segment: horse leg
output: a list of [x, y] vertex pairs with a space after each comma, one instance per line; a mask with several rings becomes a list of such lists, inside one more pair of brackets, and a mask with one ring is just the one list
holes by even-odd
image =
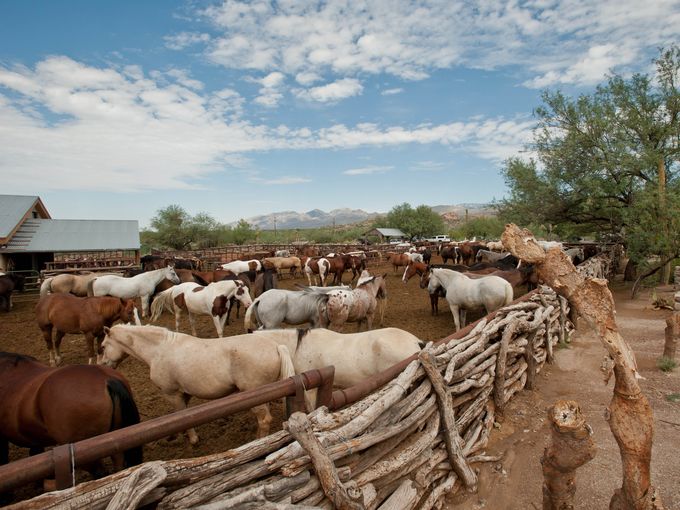
[[450, 308], [453, 318], [456, 332], [460, 330], [460, 311], [458, 306], [456, 305], [450, 304]]
[[187, 314], [188, 315], [191, 328], [192, 331], [192, 335], [196, 337], [197, 335], [194, 319], [192, 313], [188, 311]]
[[56, 366], [61, 365], [62, 359], [60, 352], [60, 345], [62, 340], [65, 335], [65, 333], [61, 331], [57, 330], [56, 333], [54, 342], [55, 358], [55, 362]]
[[48, 350], [49, 356], [49, 362], [50, 366], [55, 366], [56, 362], [55, 361], [54, 345], [53, 344], [52, 337], [53, 325], [49, 324], [41, 328], [44, 340], [46, 344]]
[[460, 327], [465, 327], [466, 323], [466, 309], [462, 308], [460, 310]]
[[224, 313], [222, 317], [213, 315], [212, 317], [217, 333], [218, 337], [222, 338], [223, 334], [223, 324], [222, 319], [223, 317], [226, 321], [226, 315], [228, 314]]
[[[191, 395], [180, 392], [177, 393], [169, 394], [164, 394], [164, 397], [174, 406], [177, 411], [183, 410], [187, 408]], [[198, 444], [199, 438], [194, 428], [190, 428], [185, 431], [188, 436], [190, 444], [193, 445]]]
[[177, 306], [175, 306], [175, 331], [179, 333], [179, 327], [181, 316], [181, 310], [182, 309]]
[[143, 295], [145, 296], [141, 296], [142, 310], [142, 318], [145, 318], [149, 316], [149, 311], [150, 295]]
[[100, 365], [102, 354], [102, 343], [105, 337], [105, 333], [101, 333], [95, 337], [96, 344], [95, 342], [96, 354], [96, 363]]
[[94, 350], [94, 346], [95, 338], [93, 333], [90, 331], [84, 334], [87, 348], [88, 356], [88, 364], [92, 365], [95, 358]]
[[269, 434], [270, 426], [272, 421], [272, 417], [269, 408], [269, 404], [261, 404], [263, 405], [256, 406], [251, 409], [255, 415], [257, 419], [258, 423], [257, 438], [263, 438]]

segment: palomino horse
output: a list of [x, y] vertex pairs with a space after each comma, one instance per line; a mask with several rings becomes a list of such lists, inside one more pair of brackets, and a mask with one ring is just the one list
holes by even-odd
[[0, 306], [4, 308], [4, 311], [9, 312], [12, 307], [12, 294], [13, 290], [24, 291], [24, 276], [9, 273], [11, 274], [6, 274], [0, 275]]
[[[107, 335], [103, 343], [102, 363], [115, 367], [128, 355], [140, 360], [149, 366], [151, 380], [161, 391], [166, 399], [174, 405], [177, 410], [185, 409], [192, 395], [203, 399], [216, 399], [238, 391], [250, 390], [294, 375], [294, 369], [288, 349], [271, 340], [242, 335], [218, 339], [203, 339], [153, 326], [116, 325], [105, 330]], [[268, 434], [272, 419], [267, 403], [251, 409], [258, 419], [258, 438]], [[193, 428], [187, 431], [191, 445], [198, 443], [198, 436]]]
[[[75, 442], [110, 431], [138, 423], [139, 415], [128, 383], [120, 373], [110, 368], [94, 365], [71, 365], [52, 369], [26, 355], [1, 352], [0, 357], [0, 441], [0, 464], [8, 463], [8, 442], [31, 449], [31, 453], [38, 453], [46, 447]], [[115, 469], [120, 469], [142, 463], [142, 447], [137, 447], [113, 456]]]
[[[326, 313], [329, 324], [328, 328], [340, 332], [346, 322], [356, 322], [358, 332], [365, 323], [367, 331], [372, 328], [373, 318], [379, 299], [382, 301], [380, 321], [382, 326], [384, 311], [384, 305], [386, 297], [386, 287], [385, 276], [372, 276], [364, 271], [355, 289], [335, 289], [325, 292], [328, 296], [328, 301], [326, 305]], [[313, 290], [310, 292], [319, 292]]]
[[297, 271], [302, 269], [302, 265], [299, 257], [293, 256], [287, 257], [268, 257], [263, 260], [263, 266], [267, 268], [272, 268], [276, 269], [280, 276], [282, 269], [289, 269], [292, 276], [295, 277]]
[[[328, 323], [326, 312], [327, 295], [323, 293], [312, 293], [292, 291], [280, 289], [271, 289], [256, 298], [246, 312], [244, 320], [245, 332], [260, 328], [265, 329], [279, 328], [283, 323], [294, 325], [310, 323], [312, 327], [326, 327]], [[253, 329], [253, 319], [256, 323]]]
[[257, 331], [250, 335], [254, 339], [270, 339], [278, 344], [286, 346], [292, 357], [296, 373], [298, 373], [331, 365], [335, 366], [334, 387], [347, 388], [405, 359], [420, 350], [422, 344], [419, 339], [409, 332], [396, 328], [387, 328], [355, 333], [345, 334], [321, 328], [313, 329], [297, 329], [289, 328], [280, 330], [265, 330]]
[[178, 332], [182, 310], [187, 311], [193, 336], [197, 336], [193, 315], [211, 315], [219, 338], [223, 336], [224, 326], [227, 320], [227, 313], [231, 298], [235, 297], [247, 308], [252, 303], [248, 289], [240, 280], [224, 280], [219, 282], [215, 282], [205, 286], [192, 282], [182, 283], [160, 293], [152, 304], [151, 320], [156, 321], [160, 316], [164, 308], [173, 309], [175, 317], [175, 327]]
[[83, 297], [88, 295], [88, 283], [95, 278], [103, 276], [110, 273], [89, 273], [80, 275], [72, 274], [62, 274], [45, 279], [42, 283], [40, 289], [40, 297], [45, 296], [51, 293], [70, 293], [76, 296]]
[[[100, 354], [100, 346], [104, 336], [104, 326], [110, 327], [116, 321], [131, 322], [134, 305], [134, 301], [111, 297], [79, 297], [63, 293], [56, 293], [41, 297], [35, 308], [37, 323], [42, 332], [49, 353], [50, 365], [60, 365], [62, 360], [60, 352], [60, 344], [65, 334], [84, 333], [88, 355], [88, 363], [92, 364], [95, 359], [95, 340], [97, 344], [96, 354]], [[53, 342], [52, 333], [56, 328], [56, 335]]]
[[466, 311], [484, 308], [488, 313], [508, 304], [513, 300], [513, 288], [506, 280], [496, 276], [487, 276], [477, 279], [473, 279], [459, 272], [440, 268], [433, 268], [430, 272], [428, 290], [431, 294], [439, 285], [443, 288], [453, 316], [456, 332], [465, 324]]
[[320, 258], [316, 259], [312, 258], [306, 258], [304, 265], [304, 272], [307, 277], [308, 283], [311, 287], [312, 283], [311, 278], [314, 274], [315, 285], [319, 283], [316, 275], [318, 275], [318, 280], [320, 280], [321, 286], [326, 286], [326, 277], [329, 271], [330, 263], [326, 258]]
[[149, 303], [150, 297], [154, 294], [156, 287], [164, 278], [176, 284], [181, 282], [171, 265], [164, 268], [145, 272], [130, 278], [126, 278], [114, 275], [109, 275], [98, 277], [88, 283], [88, 296], [100, 296], [109, 295], [125, 299], [141, 297], [143, 318], [147, 316], [149, 312]]

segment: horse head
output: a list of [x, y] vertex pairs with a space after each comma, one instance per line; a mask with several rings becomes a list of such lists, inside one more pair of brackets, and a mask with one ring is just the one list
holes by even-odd
[[174, 267], [170, 265], [167, 265], [164, 269], [164, 277], [172, 282], [176, 284], [180, 284], [180, 280], [174, 269]]
[[115, 369], [128, 355], [124, 350], [115, 335], [118, 335], [119, 328], [115, 326], [111, 328], [104, 326], [104, 332], [106, 336], [101, 345], [102, 355], [100, 363]]
[[244, 283], [239, 281], [235, 281], [237, 288], [234, 294], [237, 300], [243, 304], [247, 309], [252, 303], [252, 299], [248, 290], [248, 288]]
[[133, 318], [132, 314], [135, 309], [135, 301], [132, 299], [126, 299], [120, 298], [121, 307], [119, 313], [118, 319], [124, 323], [128, 323], [132, 322]]

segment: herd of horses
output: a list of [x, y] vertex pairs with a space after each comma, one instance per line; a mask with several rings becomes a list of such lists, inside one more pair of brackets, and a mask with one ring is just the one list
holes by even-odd
[[[417, 352], [423, 345], [416, 336], [395, 328], [382, 328], [387, 296], [386, 275], [372, 275], [366, 268], [366, 259], [359, 254], [330, 254], [324, 257], [299, 257], [284, 253], [278, 256], [227, 263], [213, 271], [167, 265], [156, 268], [154, 259], [146, 259], [143, 271], [128, 277], [110, 274], [58, 275], [43, 282], [35, 316], [48, 350], [50, 367], [22, 354], [0, 353], [0, 462], [7, 462], [7, 441], [36, 450], [66, 442], [71, 442], [140, 421], [128, 382], [114, 368], [128, 356], [147, 363], [152, 381], [176, 409], [185, 409], [191, 397], [213, 399], [280, 380], [313, 368], [335, 364], [335, 385], [347, 388]], [[390, 253], [387, 258], [394, 268], [404, 267], [403, 282], [419, 274], [421, 288], [428, 290], [433, 315], [438, 313], [438, 299], [443, 296], [449, 304], [456, 331], [465, 325], [466, 311], [481, 309], [489, 313], [513, 301], [513, 287], [538, 284], [533, 266], [523, 264], [511, 255], [472, 246], [473, 255], [459, 248], [452, 259], [448, 246], [438, 250], [444, 264], [430, 265], [432, 252]], [[61, 366], [60, 343], [65, 334], [83, 333], [90, 365]], [[223, 331], [235, 303], [246, 308], [243, 334], [223, 338]], [[309, 284], [293, 291], [277, 288], [277, 278], [282, 269], [305, 273]], [[155, 322], [166, 309], [175, 315], [175, 331], [149, 324], [143, 326], [135, 307], [135, 299], [141, 299], [143, 316]], [[197, 338], [194, 314], [212, 317], [217, 338]], [[258, 421], [258, 438], [268, 433], [272, 418], [267, 404], [252, 409]], [[0, 301], [9, 311], [12, 302], [1, 293], [5, 286], [20, 289], [22, 282], [11, 274], [0, 276]], [[141, 451], [131, 449], [115, 461], [116, 468], [141, 461]], [[87, 386], [87, 391], [78, 392], [78, 403], [61, 403], [71, 386]], [[188, 313], [192, 335], [179, 332], [181, 313]], [[344, 273], [351, 270], [355, 288], [342, 284]], [[357, 323], [357, 333], [343, 333], [346, 323]], [[191, 444], [198, 442], [195, 430], [186, 431]], [[310, 325], [312, 329], [280, 328], [284, 326]], [[326, 286], [330, 274], [334, 274], [333, 286]], [[47, 408], [59, 405], [57, 414]], [[372, 329], [376, 321], [382, 329]]]

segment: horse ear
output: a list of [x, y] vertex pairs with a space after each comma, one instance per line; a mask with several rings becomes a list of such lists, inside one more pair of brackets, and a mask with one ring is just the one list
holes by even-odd
[[106, 326], [104, 326], [103, 331], [104, 329], [104, 333], [108, 336], [110, 332], [110, 328]]
[[384, 279], [387, 277], [387, 273], [384, 273], [382, 276], [383, 280]]

